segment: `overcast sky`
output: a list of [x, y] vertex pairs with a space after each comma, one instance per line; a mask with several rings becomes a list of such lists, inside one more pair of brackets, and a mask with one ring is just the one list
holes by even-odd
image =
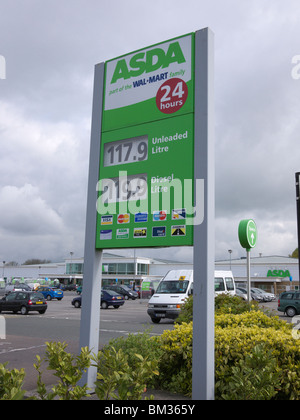
[[[233, 250], [232, 258], [245, 255], [238, 242], [237, 232], [239, 221], [244, 218], [254, 218], [258, 228], [258, 243], [251, 255], [289, 255], [297, 246], [297, 229], [294, 174], [300, 169], [300, 80], [292, 78], [293, 57], [300, 54], [300, 0], [185, 0], [153, 0], [149, 2], [137, 0], [0, 0], [0, 53], [6, 60], [6, 79], [0, 79], [0, 260], [22, 262], [30, 258], [61, 260], [69, 257], [71, 250], [76, 258], [83, 256], [94, 64], [205, 27], [210, 27], [215, 35], [216, 200], [216, 259], [228, 258], [228, 248]], [[192, 255], [191, 248], [138, 251], [138, 255], [143, 255], [190, 260]], [[128, 249], [127, 255], [134, 254]]]

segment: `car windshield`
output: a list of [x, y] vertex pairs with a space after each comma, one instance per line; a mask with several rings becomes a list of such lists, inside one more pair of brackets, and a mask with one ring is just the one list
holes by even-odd
[[159, 294], [166, 294], [179, 293], [181, 294], [186, 293], [189, 283], [189, 281], [185, 281], [173, 280], [171, 281], [161, 281], [161, 282], [158, 287], [156, 293]]
[[121, 288], [127, 291], [131, 291], [131, 290], [128, 286], [124, 285], [122, 285]]

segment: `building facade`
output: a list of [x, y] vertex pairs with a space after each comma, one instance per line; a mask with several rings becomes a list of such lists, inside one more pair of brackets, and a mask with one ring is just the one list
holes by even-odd
[[[174, 261], [170, 260], [155, 259], [144, 257], [124, 257], [119, 255], [108, 253], [103, 253], [102, 274], [102, 283], [104, 286], [109, 284], [140, 285], [144, 281], [159, 280], [164, 277], [170, 269], [181, 270], [193, 269], [192, 263]], [[263, 257], [251, 258], [251, 281], [253, 287], [258, 287], [277, 294], [290, 289], [299, 290], [299, 282], [298, 259], [276, 256]], [[2, 264], [2, 270], [0, 264], [0, 275], [7, 283], [14, 279], [45, 279], [52, 280], [57, 279], [63, 284], [76, 284], [81, 285], [83, 281], [83, 273], [84, 263], [83, 258], [70, 258], [63, 262], [38, 265], [8, 266]], [[230, 270], [232, 271], [237, 284], [245, 285], [247, 280], [247, 260], [244, 258], [240, 259], [217, 261], [215, 264], [215, 270]]]
[[[264, 257], [259, 257], [251, 258], [251, 266], [250, 273], [252, 286], [260, 288], [278, 295], [283, 292], [289, 290], [299, 290], [299, 278], [298, 259], [280, 256], [268, 256]], [[232, 260], [218, 261], [215, 264], [217, 270], [232, 270], [234, 276], [237, 284], [241, 284], [245, 285], [247, 281], [247, 262], [246, 258]]]

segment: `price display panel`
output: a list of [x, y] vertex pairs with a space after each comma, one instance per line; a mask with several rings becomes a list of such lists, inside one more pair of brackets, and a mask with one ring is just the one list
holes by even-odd
[[188, 34], [109, 60], [105, 65], [101, 135], [101, 152], [98, 184], [96, 249], [181, 246], [193, 244], [193, 228], [191, 220], [195, 213], [193, 208], [194, 160], [194, 34]]
[[132, 138], [114, 142], [106, 143], [104, 147], [104, 167], [111, 166], [120, 165], [129, 163], [145, 161], [148, 159], [148, 136], [139, 136], [141, 137]]
[[193, 133], [194, 121], [192, 113], [172, 119], [171, 125], [165, 120], [144, 124], [137, 127], [124, 128], [103, 133], [101, 144], [101, 158], [99, 180], [97, 187], [98, 194], [97, 207], [97, 228], [96, 247], [103, 249], [150, 247], [155, 246], [192, 245], [193, 233], [192, 225], [188, 223], [188, 218], [191, 217], [193, 201], [193, 157], [194, 137]]

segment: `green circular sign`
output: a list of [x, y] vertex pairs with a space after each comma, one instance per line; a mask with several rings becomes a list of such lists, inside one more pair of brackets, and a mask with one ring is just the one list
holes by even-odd
[[243, 220], [240, 222], [238, 232], [239, 236], [239, 240], [242, 247], [248, 249], [254, 248], [256, 246], [257, 238], [257, 228], [255, 222], [251, 219], [246, 219], [248, 220]]

